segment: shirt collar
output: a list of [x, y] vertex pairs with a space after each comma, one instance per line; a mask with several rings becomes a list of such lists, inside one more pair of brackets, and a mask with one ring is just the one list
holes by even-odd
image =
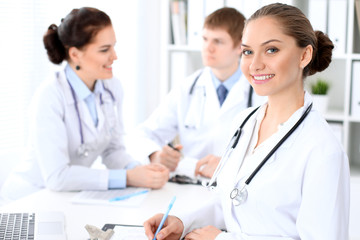
[[[78, 97], [80, 99], [84, 100], [93, 94], [86, 85], [77, 75], [69, 65], [67, 64], [65, 68], [65, 73], [68, 80], [71, 86]], [[102, 84], [101, 81], [96, 81], [94, 89], [94, 94], [99, 94], [103, 93], [104, 89]]]
[[211, 69], [210, 68], [210, 72], [215, 89], [217, 89], [221, 83], [222, 84], [226, 87], [226, 88], [229, 92], [233, 86], [238, 82], [240, 78], [242, 73], [239, 65], [238, 69], [227, 79], [223, 82], [222, 82], [216, 77]]

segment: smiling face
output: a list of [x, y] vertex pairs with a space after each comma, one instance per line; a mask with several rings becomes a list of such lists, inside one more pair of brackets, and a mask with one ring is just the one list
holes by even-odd
[[117, 59], [117, 56], [114, 47], [115, 47], [116, 39], [114, 31], [112, 26], [110, 25], [99, 31], [94, 38], [92, 42], [87, 45], [82, 49], [73, 49], [72, 55], [74, 60], [75, 65], [79, 65], [81, 69], [76, 72], [89, 88], [92, 89], [96, 80], [99, 79], [108, 79], [113, 77], [112, 68], [113, 61]]
[[203, 41], [202, 54], [203, 64], [219, 71], [237, 68], [241, 51], [240, 43], [234, 47], [234, 43], [229, 33], [225, 29], [219, 28], [210, 29], [208, 28], [204, 28], [203, 33]]
[[303, 83], [302, 76], [303, 68], [310, 62], [312, 50], [311, 46], [304, 48], [298, 47], [294, 38], [283, 33], [280, 22], [273, 18], [267, 16], [251, 20], [247, 25], [243, 33], [242, 46], [241, 70], [253, 87], [256, 93], [261, 96], [286, 95], [303, 92]]

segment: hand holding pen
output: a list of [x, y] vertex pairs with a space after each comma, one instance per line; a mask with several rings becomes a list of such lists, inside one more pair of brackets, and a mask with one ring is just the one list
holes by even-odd
[[163, 216], [159, 225], [156, 232], [155, 232], [153, 240], [156, 240], [156, 237], [158, 233], [159, 233], [162, 228], [164, 223], [167, 218], [170, 211], [175, 201], [176, 197], [174, 196], [170, 203], [166, 212]]
[[169, 143], [168, 145], [163, 146], [162, 150], [152, 153], [149, 157], [151, 162], [155, 162], [160, 163], [167, 167], [170, 171], [174, 171], [176, 168], [181, 158], [181, 152], [180, 152], [183, 147], [182, 145], [178, 144], [174, 146]]
[[[168, 214], [175, 200], [175, 196], [171, 202], [165, 214], [158, 214], [154, 216], [148, 220], [144, 223], [145, 233], [149, 240], [155, 240], [153, 239], [161, 240], [163, 239], [176, 240], [180, 239], [181, 236], [184, 228], [182, 221], [178, 218], [174, 216], [168, 216]], [[156, 231], [154, 235], [154, 233], [155, 229]]]

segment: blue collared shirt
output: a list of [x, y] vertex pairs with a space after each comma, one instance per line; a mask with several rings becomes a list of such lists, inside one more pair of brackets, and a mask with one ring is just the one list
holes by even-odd
[[105, 91], [104, 90], [102, 85], [98, 80], [95, 85], [94, 92], [91, 92], [89, 88], [86, 85], [77, 75], [71, 68], [68, 64], [65, 69], [65, 73], [67, 78], [79, 99], [84, 100], [88, 108], [90, 114], [96, 127], [98, 124], [98, 117], [96, 107], [96, 94], [101, 94]]
[[220, 84], [223, 84], [226, 89], [230, 92], [231, 88], [238, 82], [242, 74], [240, 67], [240, 64], [238, 68], [236, 71], [236, 72], [223, 82], [222, 82], [216, 77], [212, 71], [210, 71], [212, 78], [213, 83], [216, 90], [218, 88]]

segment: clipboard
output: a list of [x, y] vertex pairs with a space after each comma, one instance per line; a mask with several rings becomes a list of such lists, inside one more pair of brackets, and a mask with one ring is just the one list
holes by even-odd
[[102, 228], [103, 231], [106, 231], [108, 229], [113, 229], [115, 233], [114, 234], [111, 238], [111, 240], [148, 240], [147, 236], [145, 234], [145, 230], [143, 226], [141, 225], [130, 225], [118, 224], [114, 224], [106, 223]]

